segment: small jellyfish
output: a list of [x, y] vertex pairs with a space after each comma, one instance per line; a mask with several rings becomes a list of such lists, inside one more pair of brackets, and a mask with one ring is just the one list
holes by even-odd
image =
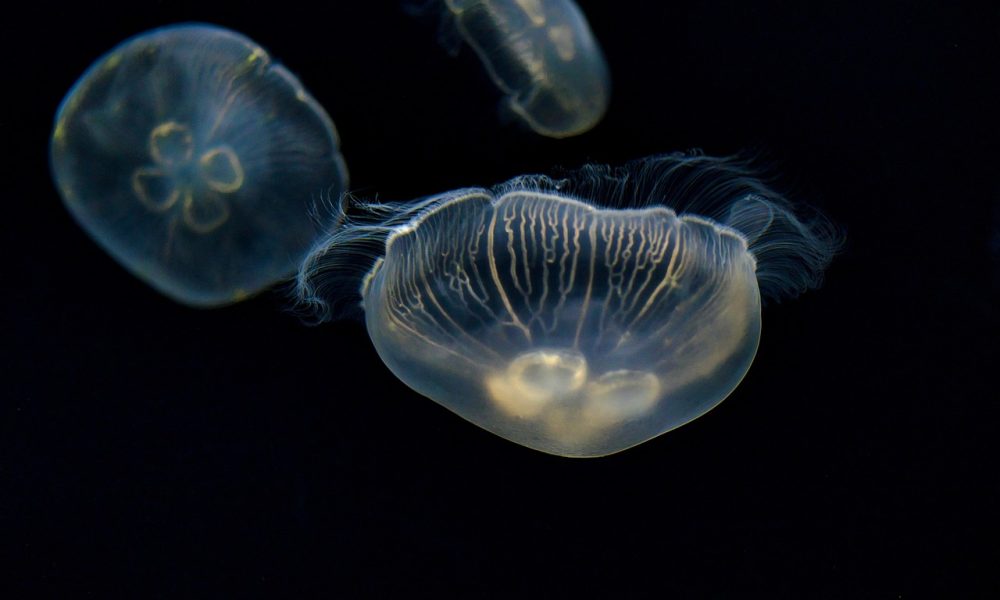
[[[351, 277], [360, 276], [360, 297], [368, 332], [383, 362], [407, 385], [474, 423], [506, 439], [551, 454], [579, 457], [607, 455], [634, 446], [697, 418], [724, 400], [745, 376], [759, 346], [762, 298], [790, 297], [817, 284], [839, 241], [837, 231], [819, 215], [805, 221], [796, 216], [787, 201], [763, 184], [744, 161], [678, 154], [647, 158], [617, 170], [590, 166], [560, 181], [541, 176], [520, 177], [493, 189], [462, 189], [405, 205], [359, 204], [361, 212], [314, 249], [298, 275], [298, 298], [329, 318]], [[364, 276], [351, 274], [357, 256], [376, 257]]]
[[570, 0], [445, 0], [448, 14], [459, 34], [476, 52], [485, 66], [489, 75], [505, 96], [505, 106], [539, 134], [555, 138], [569, 137], [586, 132], [598, 123], [607, 109], [610, 91], [608, 69], [602, 53], [580, 9]]
[[189, 24], [153, 30], [127, 40], [92, 65], [64, 99], [57, 113], [51, 144], [51, 164], [55, 183], [68, 209], [89, 235], [127, 269], [172, 299], [193, 306], [216, 306], [238, 301], [293, 273], [320, 233], [311, 210], [315, 196], [341, 193], [348, 179], [333, 121], [290, 72], [274, 62], [262, 48], [238, 33], [207, 25]]

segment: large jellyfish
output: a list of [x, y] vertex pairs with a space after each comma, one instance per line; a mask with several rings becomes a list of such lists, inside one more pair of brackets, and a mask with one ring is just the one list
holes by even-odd
[[610, 93], [610, 83], [606, 62], [582, 12], [572, 0], [445, 0], [447, 12], [459, 34], [478, 54], [490, 77], [505, 96], [504, 105], [536, 132], [549, 137], [562, 138], [584, 133], [598, 123], [606, 111]]
[[[679, 154], [648, 158], [617, 170], [590, 166], [562, 181], [540, 176], [519, 177], [494, 189], [462, 189], [404, 205], [357, 204], [343, 207], [345, 225], [317, 246], [305, 262], [298, 279], [298, 297], [324, 318], [341, 313], [335, 305], [353, 276], [359, 277], [361, 304], [371, 339], [384, 362], [407, 385], [481, 427], [514, 442], [552, 454], [581, 457], [607, 455], [634, 446], [699, 417], [728, 397], [748, 371], [759, 344], [762, 298], [790, 297], [817, 284], [838, 243], [837, 231], [820, 215], [804, 220], [795, 215], [789, 203], [758, 180], [743, 161]], [[375, 256], [364, 275], [352, 270], [359, 256]]]
[[347, 174], [333, 122], [293, 75], [251, 40], [234, 32], [207, 25], [190, 24], [154, 30], [125, 41], [91, 66], [68, 94], [57, 113], [51, 145], [51, 163], [55, 182], [69, 210], [90, 236], [126, 268], [169, 297], [192, 306], [216, 306], [240, 300], [293, 273], [320, 233], [312, 213], [313, 199], [326, 194], [339, 194], [346, 185]]

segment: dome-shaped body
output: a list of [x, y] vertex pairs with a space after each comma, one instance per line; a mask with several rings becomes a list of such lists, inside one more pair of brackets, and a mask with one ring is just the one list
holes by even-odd
[[581, 134], [595, 126], [606, 112], [610, 94], [610, 80], [605, 59], [579, 7], [570, 0], [444, 0], [448, 10], [460, 35], [477, 53], [497, 87], [504, 93], [506, 106], [536, 132], [549, 137], [560, 138]]
[[511, 192], [496, 199], [479, 190], [452, 197], [388, 240], [385, 258], [368, 278], [363, 294], [367, 326], [377, 350], [390, 369], [408, 385], [482, 427], [520, 444], [559, 455], [584, 456], [608, 454], [630, 447], [694, 419], [722, 401], [735, 388], [751, 364], [760, 335], [760, 301], [752, 257], [740, 235], [698, 218], [676, 216], [669, 209], [603, 210], [553, 195]]
[[311, 211], [314, 198], [327, 193], [340, 194], [348, 179], [335, 128], [326, 113], [285, 68], [272, 62], [265, 51], [243, 35], [208, 25], [183, 25], [154, 30], [128, 40], [95, 63], [68, 94], [57, 113], [51, 148], [52, 171], [66, 205], [83, 228], [120, 263], [164, 294], [189, 305], [212, 306], [237, 301], [292, 273], [319, 234]]
[[382, 360], [406, 385], [491, 432], [534, 449], [565, 456], [601, 456], [626, 449], [697, 418], [727, 398], [748, 371], [761, 337], [761, 298], [793, 295], [816, 284], [838, 241], [834, 231], [821, 219], [805, 224], [738, 161], [693, 155], [651, 157], [618, 170], [590, 166], [562, 181], [538, 176], [518, 178], [494, 190], [464, 189], [404, 205], [359, 204], [363, 216], [340, 215], [343, 225], [315, 248], [300, 270], [298, 296], [325, 317], [342, 296], [356, 256], [374, 250], [375, 260], [359, 287], [368, 332]]

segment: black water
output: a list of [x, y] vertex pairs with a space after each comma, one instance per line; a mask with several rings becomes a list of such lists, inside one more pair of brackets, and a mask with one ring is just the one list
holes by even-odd
[[[567, 141], [546, 140], [497, 119], [497, 94], [467, 48], [453, 59], [435, 43], [436, 24], [408, 17], [395, 2], [272, 3], [39, 4], [0, 24], [6, 71], [0, 115], [4, 152], [2, 315], [0, 364], [0, 588], [20, 596], [160, 597], [273, 595], [495, 597], [990, 597], [1000, 593], [997, 565], [997, 343], [1000, 326], [998, 79], [1000, 10], [987, 2], [581, 2], [609, 60], [614, 86], [611, 110], [595, 131]], [[493, 437], [407, 389], [383, 367], [359, 322], [307, 328], [286, 312], [286, 300], [274, 292], [222, 310], [198, 311], [173, 304], [133, 278], [92, 243], [64, 209], [47, 173], [50, 121], [63, 95], [92, 61], [130, 34], [188, 19], [212, 22], [247, 34], [296, 72], [338, 125], [355, 192], [361, 197], [403, 200], [468, 185], [489, 185], [519, 174], [695, 148], [717, 155], [756, 150], [792, 198], [819, 208], [845, 229], [848, 241], [819, 290], [765, 309], [762, 345], [749, 375], [728, 401], [695, 422], [618, 456], [586, 462], [546, 456]]]

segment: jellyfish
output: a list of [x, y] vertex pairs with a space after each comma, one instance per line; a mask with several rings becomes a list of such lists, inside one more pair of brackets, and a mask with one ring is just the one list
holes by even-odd
[[211, 307], [239, 301], [292, 274], [322, 230], [312, 215], [316, 197], [341, 193], [348, 179], [335, 127], [325, 111], [286, 68], [274, 62], [264, 49], [240, 34], [210, 25], [186, 24], [149, 31], [125, 41], [94, 63], [69, 92], [58, 109], [51, 141], [51, 165], [54, 181], [69, 211], [88, 234], [124, 267], [165, 295], [188, 306]]
[[389, 369], [409, 387], [481, 427], [511, 441], [551, 454], [575, 457], [603, 456], [629, 448], [696, 419], [723, 401], [740, 383], [755, 357], [761, 332], [761, 301], [791, 297], [817, 285], [840, 240], [837, 230], [823, 216], [799, 217], [787, 200], [768, 187], [747, 160], [689, 153], [650, 157], [616, 169], [591, 165], [560, 179], [526, 175], [491, 189], [466, 188], [399, 205], [356, 202], [340, 208], [345, 225], [320, 242], [306, 259], [297, 279], [297, 299], [321, 320], [350, 313], [341, 301], [354, 283], [372, 343]]
[[483, 63], [490, 77], [505, 96], [503, 105], [536, 132], [547, 137], [563, 138], [582, 134], [596, 125], [604, 115], [609, 101], [610, 85], [606, 62], [583, 14], [572, 0], [445, 0], [448, 17], [460, 36], [472, 47]]

